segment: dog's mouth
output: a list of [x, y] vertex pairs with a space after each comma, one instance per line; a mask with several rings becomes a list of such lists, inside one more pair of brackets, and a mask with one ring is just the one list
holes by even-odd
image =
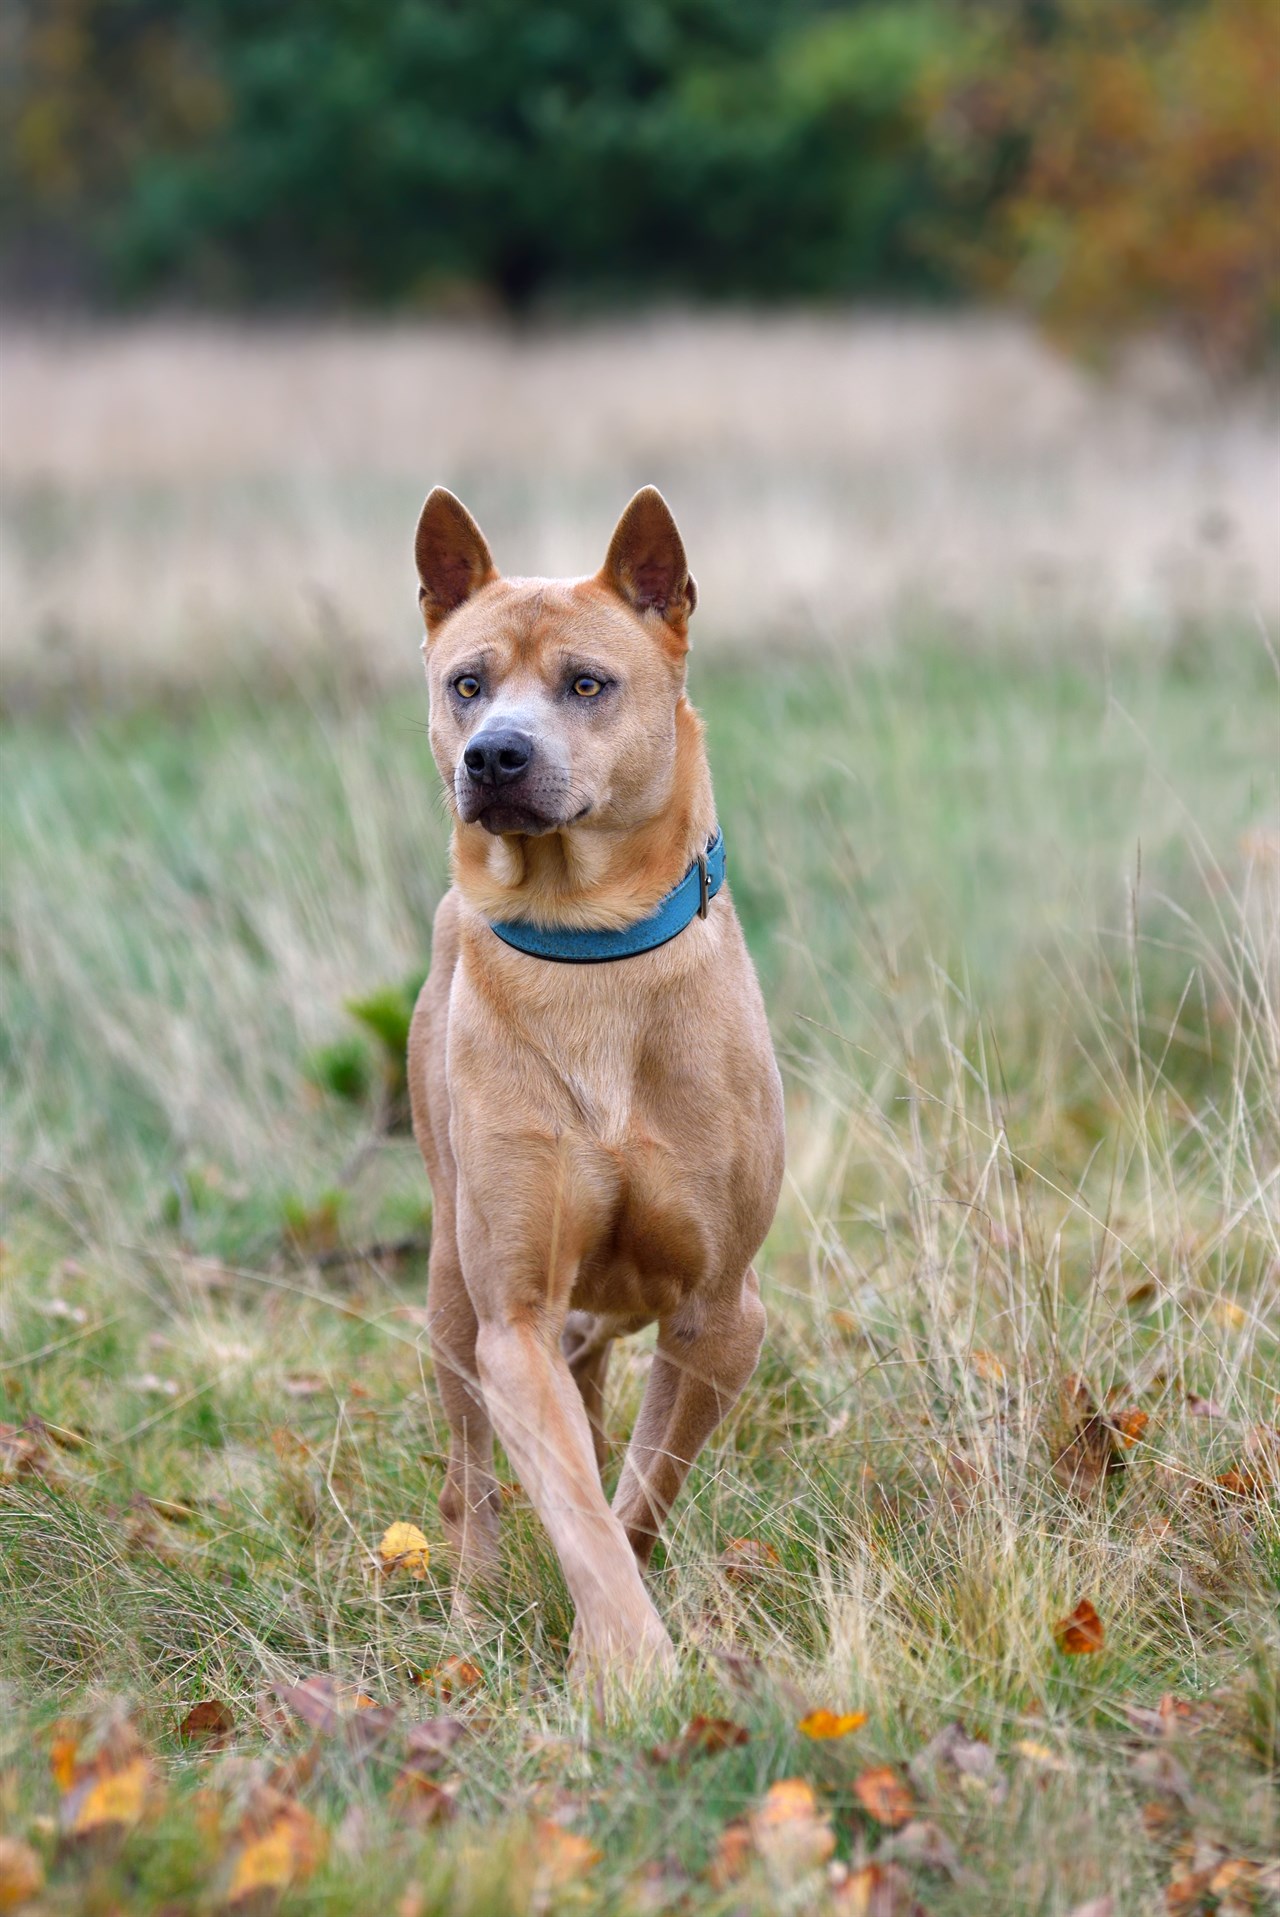
[[478, 824], [491, 835], [539, 837], [562, 830], [583, 820], [592, 809], [589, 801], [570, 814], [560, 806], [553, 806], [540, 794], [528, 792], [518, 786], [494, 792], [467, 788], [457, 794], [458, 813], [464, 824]]

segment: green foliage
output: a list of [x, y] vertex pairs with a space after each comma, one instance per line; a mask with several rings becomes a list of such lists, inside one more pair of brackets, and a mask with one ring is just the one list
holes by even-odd
[[347, 1011], [378, 1039], [385, 1051], [387, 1065], [397, 1067], [402, 1081], [404, 1062], [413, 1010], [426, 976], [425, 970], [417, 970], [399, 985], [382, 986], [363, 998], [347, 1000]]
[[418, 303], [481, 287], [516, 305], [555, 290], [779, 294], [861, 292], [937, 279], [911, 247], [912, 222], [929, 205], [933, 180], [920, 115], [923, 77], [958, 34], [956, 11], [934, 5], [770, 8], [761, 0], [660, 0], [621, 10], [602, 0], [531, 9], [514, 0], [482, 0], [462, 10], [441, 0], [321, 1], [306, 9], [213, 0], [186, 7], [175, 0], [62, 0], [60, 31], [27, 3], [10, 162], [36, 227], [86, 253], [103, 286], [130, 295], [176, 285], [215, 297], [250, 298], [311, 294]]
[[350, 1035], [313, 1050], [304, 1063], [305, 1076], [320, 1089], [348, 1103], [362, 1103], [369, 1093], [371, 1079], [368, 1049], [359, 1037]]

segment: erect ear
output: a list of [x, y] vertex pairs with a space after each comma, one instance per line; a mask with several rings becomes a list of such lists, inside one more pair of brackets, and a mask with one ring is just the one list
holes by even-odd
[[444, 487], [436, 486], [427, 497], [420, 516], [415, 537], [415, 556], [420, 585], [419, 598], [429, 632], [481, 587], [498, 576], [482, 532], [460, 501]]
[[675, 634], [683, 639], [697, 600], [696, 584], [690, 575], [682, 541], [669, 507], [657, 489], [649, 485], [637, 492], [625, 509], [615, 529], [599, 578], [642, 615], [657, 611]]

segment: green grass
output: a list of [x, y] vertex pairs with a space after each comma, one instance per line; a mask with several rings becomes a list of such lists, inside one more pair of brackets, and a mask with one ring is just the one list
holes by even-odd
[[[1109, 1890], [1118, 1912], [1157, 1910], [1198, 1843], [1258, 1861], [1275, 1848], [1280, 1537], [1267, 1441], [1280, 1387], [1278, 703], [1266, 645], [1227, 632], [1174, 654], [1029, 658], [919, 644], [877, 661], [815, 652], [698, 671], [734, 890], [768, 993], [789, 1092], [789, 1183], [761, 1265], [772, 1330], [758, 1377], [695, 1471], [660, 1555], [656, 1593], [683, 1651], [671, 1693], [633, 1701], [578, 1696], [563, 1672], [571, 1614], [549, 1547], [518, 1495], [506, 1513], [507, 1580], [477, 1619], [451, 1623], [444, 1553], [423, 1584], [371, 1577], [370, 1552], [393, 1519], [417, 1522], [434, 1542], [445, 1439], [421, 1324], [430, 1200], [411, 1140], [384, 1131], [380, 1043], [347, 1007], [421, 969], [447, 842], [418, 696], [361, 706], [350, 693], [27, 721], [5, 735], [5, 1249], [0, 1288], [0, 1419], [41, 1418], [86, 1440], [0, 1485], [0, 1812], [45, 1858], [48, 1910], [204, 1911], [219, 1894], [222, 1846], [202, 1785], [231, 1800], [293, 1745], [258, 1705], [274, 1684], [328, 1670], [416, 1716], [430, 1706], [412, 1676], [458, 1652], [480, 1664], [485, 1727], [457, 1752], [458, 1819], [442, 1832], [413, 1829], [391, 1803], [392, 1764], [327, 1743], [303, 1797], [333, 1836], [327, 1862], [289, 1897], [298, 1911], [612, 1909], [666, 1909], [640, 1873], [665, 1862], [672, 1909], [821, 1909], [821, 1878], [708, 1885], [719, 1828], [789, 1775], [819, 1787], [845, 1860], [865, 1857], [878, 1835], [849, 1790], [866, 1765], [905, 1761], [954, 1716], [996, 1752], [996, 1788], [941, 1770], [921, 1794], [962, 1860], [959, 1878], [910, 1868], [928, 1912], [1062, 1914]], [[106, 1860], [54, 1844], [51, 1721], [126, 1696], [170, 1783], [167, 1807]], [[1123, 1468], [1082, 1498], [1053, 1474], [1065, 1376], [1150, 1419]], [[1202, 1707], [1197, 1731], [1176, 1741], [1185, 1782], [1158, 1831], [1125, 1707], [1172, 1690]], [[537, 1888], [526, 1832], [552, 1814], [592, 1840], [603, 1858], [563, 1894]], [[695, 1711], [739, 1717], [751, 1741], [678, 1770], [643, 1757]], [[175, 1726], [199, 1698], [225, 1700], [238, 1727], [229, 1753], [181, 1748]], [[644, 1342], [614, 1365], [614, 1472], [644, 1379]], [[1105, 1620], [1100, 1653], [1065, 1657], [1051, 1627], [1086, 1596]], [[804, 1703], [868, 1712], [865, 1728], [827, 1748], [796, 1732]], [[716, 1560], [735, 1536], [770, 1545], [778, 1564], [753, 1584], [728, 1583]], [[763, 1658], [750, 1697], [727, 1690], [721, 1648]], [[1263, 1480], [1247, 1499], [1215, 1483], [1234, 1468]], [[158, 1517], [145, 1499], [179, 1500], [189, 1521]]]

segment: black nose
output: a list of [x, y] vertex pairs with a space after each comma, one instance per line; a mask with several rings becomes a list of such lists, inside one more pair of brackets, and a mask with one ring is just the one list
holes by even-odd
[[490, 730], [477, 735], [464, 751], [463, 761], [470, 778], [477, 784], [498, 786], [515, 780], [527, 770], [533, 755], [533, 742], [526, 734], [508, 728]]

